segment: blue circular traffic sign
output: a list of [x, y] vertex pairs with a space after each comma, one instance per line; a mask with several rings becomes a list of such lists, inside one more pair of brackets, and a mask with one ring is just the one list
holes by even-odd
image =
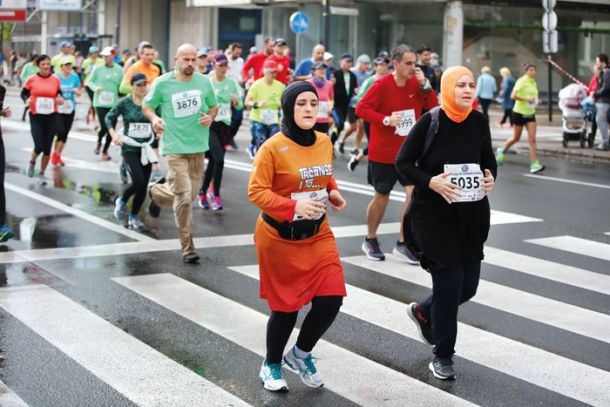
[[290, 20], [290, 26], [291, 30], [297, 34], [301, 34], [306, 32], [308, 28], [309, 20], [308, 15], [302, 12], [296, 12], [291, 15]]

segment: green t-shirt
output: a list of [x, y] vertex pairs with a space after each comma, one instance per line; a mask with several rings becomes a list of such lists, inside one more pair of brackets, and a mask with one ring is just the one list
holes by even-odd
[[345, 89], [346, 89], [346, 94], [348, 94], [349, 96], [350, 88], [350, 83], [351, 85], [350, 77], [350, 73], [349, 71], [347, 72], [343, 72]]
[[268, 125], [271, 124], [278, 124], [279, 120], [278, 111], [281, 105], [281, 96], [284, 90], [285, 85], [275, 79], [271, 85], [265, 84], [265, 78], [263, 77], [254, 82], [248, 92], [248, 96], [256, 103], [263, 101], [265, 102], [264, 106], [256, 109], [253, 108], [250, 115], [250, 120], [261, 122]]
[[[94, 91], [93, 107], [112, 108], [118, 101], [119, 89], [123, 76], [123, 69], [115, 63], [111, 68], [104, 64], [95, 68], [92, 73], [88, 87]], [[97, 87], [103, 88], [98, 92]]]
[[232, 94], [238, 97], [238, 105], [234, 107], [239, 110], [243, 108], [241, 87], [240, 87], [235, 78], [227, 76], [225, 78], [222, 82], [217, 82], [213, 72], [208, 75], [214, 88], [218, 104], [218, 112], [216, 116], [215, 121], [224, 123], [229, 126], [231, 125], [231, 110]]
[[208, 77], [197, 72], [193, 73], [191, 81], [185, 82], [175, 79], [175, 72], [171, 71], [155, 79], [144, 100], [143, 106], [148, 106], [154, 109], [161, 108], [161, 116], [166, 124], [161, 140], [162, 155], [173, 154], [184, 154], [205, 153], [209, 148], [209, 128], [202, 127], [199, 123], [200, 113], [208, 113], [209, 109], [217, 105], [217, 101], [212, 83]]
[[54, 56], [53, 56], [51, 60], [51, 64], [55, 73], [60, 73], [61, 71], [61, 60], [65, 57], [69, 57], [71, 61], [73, 69], [74, 68], [76, 68], [76, 60], [75, 56], [71, 54], [67, 55], [64, 55], [60, 53]]
[[98, 56], [94, 63], [90, 57], [84, 60], [82, 66], [82, 70], [85, 76], [84, 81], [84, 86], [88, 86], [91, 76], [93, 70], [98, 67], [104, 64], [104, 60]]
[[372, 75], [364, 81], [362, 85], [360, 87], [359, 91], [354, 100], [355, 104], [357, 104], [364, 96], [368, 90], [376, 80], [375, 75]]
[[[528, 76], [524, 75], [516, 81], [515, 85], [513, 90], [517, 96], [525, 98], [532, 96], [538, 98], [538, 90], [537, 85], [535, 79]], [[513, 110], [515, 112], [524, 115], [532, 115], [536, 113], [535, 104], [531, 104], [526, 101], [520, 100], [516, 100]]]
[[[108, 128], [116, 128], [116, 124], [120, 115], [123, 119], [123, 134], [140, 143], [147, 142], [154, 136], [151, 123], [142, 113], [142, 106], [135, 105], [131, 95], [120, 100], [110, 111], [106, 116], [105, 123]], [[121, 148], [121, 152], [140, 152], [141, 148], [124, 144]]]
[[22, 71], [20, 75], [20, 79], [23, 84], [24, 84], [29, 77], [38, 73], [39, 72], [39, 68], [32, 62], [28, 62], [23, 66]]

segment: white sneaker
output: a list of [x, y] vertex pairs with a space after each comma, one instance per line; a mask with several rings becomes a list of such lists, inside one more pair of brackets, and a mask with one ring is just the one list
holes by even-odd
[[286, 381], [283, 377], [281, 366], [281, 363], [273, 364], [267, 363], [267, 360], [264, 360], [262, 364], [260, 372], [259, 377], [262, 381], [266, 390], [277, 392], [284, 392], [288, 391], [288, 386]]
[[299, 373], [299, 376], [302, 382], [309, 387], [314, 388], [321, 388], [324, 384], [321, 375], [318, 373], [314, 363], [312, 355], [310, 353], [305, 359], [298, 358], [295, 353], [295, 348], [293, 345], [284, 356], [284, 361], [289, 368]]

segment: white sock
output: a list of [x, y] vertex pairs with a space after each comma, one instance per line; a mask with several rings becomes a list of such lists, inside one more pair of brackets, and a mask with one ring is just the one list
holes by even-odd
[[305, 359], [308, 355], [309, 357], [310, 352], [306, 352], [299, 349], [295, 344], [294, 349], [294, 353], [296, 357], [300, 359]]

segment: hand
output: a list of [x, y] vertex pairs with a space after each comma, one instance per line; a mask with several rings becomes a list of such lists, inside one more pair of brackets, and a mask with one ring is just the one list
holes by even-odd
[[238, 97], [237, 96], [233, 94], [232, 96], [231, 94], [231, 105], [233, 106], [237, 106], [239, 103]]
[[392, 113], [392, 114], [390, 117], [390, 125], [388, 126], [394, 127], [398, 127], [402, 121], [402, 116], [396, 113]]
[[416, 66], [415, 73], [416, 79], [418, 80], [419, 84], [423, 86], [426, 82], [426, 78], [421, 68], [417, 67]]
[[112, 139], [115, 145], [119, 146], [123, 146], [123, 143], [119, 137], [113, 137]]
[[257, 102], [258, 109], [259, 108], [263, 108], [261, 107], [265, 106], [266, 102], [264, 101], [259, 101], [261, 102]]
[[429, 183], [429, 188], [441, 195], [445, 199], [447, 203], [451, 204], [453, 200], [457, 200], [460, 196], [460, 191], [462, 188], [450, 182], [445, 178], [451, 174], [450, 172], [446, 172], [433, 177], [432, 177]]
[[311, 220], [317, 218], [321, 215], [323, 215], [326, 211], [325, 205], [321, 202], [313, 199], [309, 199], [307, 200], [298, 200], [296, 204], [295, 211], [298, 215], [302, 216], [304, 219]]
[[331, 203], [333, 211], [342, 211], [346, 206], [346, 202], [339, 191], [337, 190], [331, 190], [329, 194], [329, 202]]
[[26, 106], [31, 109], [31, 97], [27, 98], [25, 102]]
[[156, 117], [152, 123], [154, 132], [159, 134], [163, 133], [165, 124], [163, 119], [159, 117]]
[[57, 104], [59, 105], [63, 105], [65, 101], [65, 99], [60, 95], [58, 95], [56, 99], [57, 100]]
[[199, 119], [198, 123], [204, 127], [209, 128], [213, 122], [213, 118], [209, 115], [205, 113], [201, 112], [200, 113], [201, 117]]
[[6, 117], [6, 118], [10, 117], [12, 112], [10, 107], [7, 107], [3, 109], [0, 114], [2, 117]]
[[535, 103], [537, 99], [536, 97], [532, 96], [528, 96], [527, 98], [526, 96], [526, 101], [529, 103]]
[[486, 197], [487, 196], [489, 196], [492, 192], [495, 185], [495, 181], [493, 176], [490, 170], [485, 168], [484, 172], [483, 183]]
[[158, 140], [156, 141], [160, 140], [161, 136], [160, 134], [155, 134], [155, 140]]
[[103, 87], [99, 86], [97, 86], [95, 90], [95, 92], [99, 92], [98, 93], [102, 91], [103, 91]]
[[283, 64], [278, 64], [278, 73], [283, 71], [284, 69], [284, 68]]

